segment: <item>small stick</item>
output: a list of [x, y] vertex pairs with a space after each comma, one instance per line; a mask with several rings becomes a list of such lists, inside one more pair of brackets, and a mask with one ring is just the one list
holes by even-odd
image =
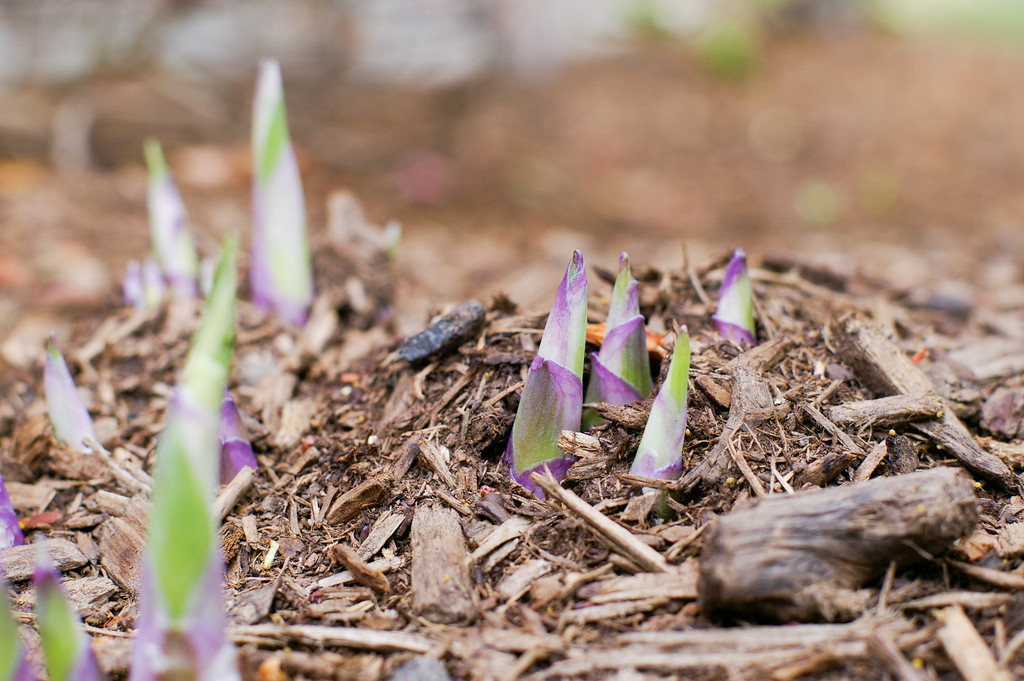
[[862, 457], [866, 455], [863, 444], [839, 428], [816, 408], [808, 403], [803, 406], [804, 411], [820, 426], [839, 440], [845, 448], [857, 454]]
[[737, 451], [731, 439], [727, 443], [728, 449], [733, 460], [736, 464], [744, 478], [758, 497], [765, 497], [766, 493], [761, 482], [755, 475], [743, 456]]
[[579, 517], [594, 533], [608, 542], [620, 553], [634, 562], [639, 567], [650, 572], [668, 572], [672, 569], [662, 555], [634, 536], [631, 532], [596, 510], [571, 491], [562, 488], [550, 473], [543, 475], [532, 473], [530, 477], [548, 496], [563, 503], [567, 509]]
[[244, 466], [235, 476], [220, 492], [214, 503], [213, 510], [219, 520], [223, 521], [239, 499], [253, 484], [255, 472], [250, 466]]
[[914, 667], [895, 643], [875, 632], [869, 635], [866, 640], [868, 649], [873, 655], [877, 656], [887, 669], [900, 681], [927, 681], [929, 677], [923, 672]]
[[152, 490], [152, 479], [144, 481], [126, 470], [113, 460], [112, 456], [94, 437], [87, 436], [83, 439], [83, 443], [99, 455], [108, 466], [113, 476], [127, 488], [137, 493], [141, 493], [148, 496]]
[[838, 425], [855, 425], [868, 424], [882, 426], [895, 425], [913, 421], [936, 418], [937, 414], [943, 410], [942, 399], [934, 393], [913, 393], [892, 396], [869, 400], [853, 401], [831, 407], [829, 411], [829, 418]]
[[955, 605], [933, 613], [942, 626], [936, 633], [947, 654], [967, 681], [1012, 681], [1012, 675], [1005, 669], [1000, 667], [987, 645], [960, 606]]

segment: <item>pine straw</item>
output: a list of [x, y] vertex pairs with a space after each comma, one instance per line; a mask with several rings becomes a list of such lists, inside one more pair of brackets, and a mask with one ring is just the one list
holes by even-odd
[[[894, 474], [894, 464], [876, 453], [891, 428], [908, 436], [923, 468], [957, 463], [904, 422], [834, 425], [831, 408], [874, 397], [831, 352], [825, 339], [828, 322], [854, 310], [871, 312], [907, 354], [933, 348], [920, 366], [941, 379], [939, 391], [973, 425], [984, 396], [1008, 380], [1000, 376], [980, 383], [945, 359], [945, 349], [977, 342], [980, 325], [942, 310], [902, 305], [903, 294], [881, 283], [847, 280], [832, 273], [775, 262], [753, 272], [761, 339], [782, 349], [763, 367], [771, 408], [727, 437], [725, 466], [672, 501], [675, 519], [661, 523], [651, 514], [652, 498], [627, 471], [650, 405], [604, 410], [610, 421], [592, 431], [591, 448], [570, 471], [564, 488], [584, 506], [537, 500], [511, 483], [501, 463], [525, 372], [543, 329], [543, 315], [519, 314], [506, 298], [491, 302], [482, 325], [453, 350], [412, 366], [400, 360], [386, 324], [389, 291], [369, 277], [334, 277], [305, 330], [285, 328], [241, 302], [232, 387], [261, 465], [250, 487], [244, 479], [232, 490], [222, 530], [232, 628], [248, 678], [383, 679], [414, 654], [439, 657], [455, 678], [498, 679], [682, 677], [704, 679], [827, 679], [926, 678], [959, 667], [971, 680], [983, 678], [948, 653], [960, 643], [989, 651], [994, 670], [1024, 672], [1017, 658], [1024, 618], [1016, 569], [1024, 547], [1017, 517], [1024, 509], [1020, 497], [980, 478], [981, 525], [952, 551], [962, 563], [947, 563], [944, 556], [896, 567], [864, 586], [870, 594], [854, 621], [779, 626], [704, 619], [696, 606], [698, 566], [709, 521], [759, 495], [783, 495], [805, 486], [846, 484], [852, 479]], [[80, 385], [88, 390], [108, 459], [84, 458], [52, 445], [40, 396], [42, 375], [5, 377], [8, 398], [0, 428], [0, 463], [19, 511], [34, 527], [30, 540], [65, 539], [62, 567], [106, 669], [123, 676], [136, 612], [137, 569], [144, 528], [146, 475], [175, 379], [197, 320], [197, 306], [179, 302], [153, 314], [117, 310], [81, 329], [69, 354]], [[642, 310], [656, 329], [688, 325], [693, 351], [684, 471], [698, 469], [726, 428], [738, 349], [715, 335], [703, 290], [716, 291], [724, 259], [690, 272], [639, 271]], [[608, 277], [591, 279], [591, 318], [601, 319], [610, 287]], [[22, 580], [12, 586], [23, 621], [31, 621], [29, 590]], [[1020, 460], [1020, 444], [991, 444], [1011, 465]], [[602, 516], [628, 536], [620, 542], [598, 528]], [[346, 263], [320, 263], [319, 271], [339, 273]]]

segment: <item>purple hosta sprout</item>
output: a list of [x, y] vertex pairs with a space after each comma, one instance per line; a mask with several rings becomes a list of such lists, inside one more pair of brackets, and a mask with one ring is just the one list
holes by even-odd
[[144, 287], [141, 264], [136, 260], [132, 260], [127, 264], [125, 275], [123, 282], [123, 294], [125, 303], [133, 306], [138, 310], [145, 309]]
[[680, 478], [682, 449], [686, 432], [688, 379], [690, 360], [689, 336], [684, 326], [679, 332], [666, 378], [654, 401], [630, 472], [634, 475], [659, 479], [674, 480]]
[[[591, 355], [592, 371], [585, 402], [602, 402], [623, 405], [644, 399], [651, 393], [652, 383], [644, 319], [640, 313], [636, 281], [632, 276], [627, 253], [622, 253], [620, 257], [619, 270], [613, 289], [611, 302], [605, 326], [605, 335], [599, 350]], [[583, 425], [590, 426], [602, 421], [591, 409], [584, 413]]]
[[63, 445], [91, 454], [93, 450], [84, 443], [89, 439], [96, 440], [92, 421], [86, 408], [79, 397], [74, 381], [57, 344], [56, 335], [53, 334], [47, 344], [44, 371], [44, 386], [47, 409], [55, 437]]
[[142, 266], [142, 270], [143, 306], [147, 309], [157, 309], [162, 303], [166, 294], [167, 286], [160, 268], [159, 264], [155, 258], [150, 257], [145, 260]]
[[132, 681], [157, 681], [161, 679], [192, 679], [196, 681], [233, 681], [239, 679], [234, 646], [226, 639], [223, 588], [224, 568], [219, 551], [218, 522], [212, 508], [217, 486], [220, 450], [218, 435], [219, 412], [230, 367], [234, 337], [237, 239], [225, 243], [211, 293], [207, 298], [201, 323], [195, 334], [182, 377], [176, 389], [157, 448], [146, 555], [144, 559], [139, 621], [129, 677]]
[[96, 681], [103, 678], [90, 645], [88, 636], [83, 629], [81, 620], [68, 601], [60, 584], [60, 575], [54, 568], [44, 548], [40, 546], [33, 582], [36, 588], [36, 625], [39, 635], [43, 661], [51, 681]]
[[280, 67], [276, 60], [265, 59], [260, 64], [255, 97], [252, 134], [253, 184], [252, 200], [254, 225], [251, 252], [250, 279], [255, 303], [264, 309], [272, 310], [284, 320], [299, 325], [305, 324], [313, 298], [313, 281], [303, 193], [296, 156], [289, 137]]
[[151, 237], [155, 255], [166, 280], [175, 296], [179, 298], [192, 298], [197, 297], [198, 257], [194, 240], [188, 229], [184, 204], [166, 162], [159, 142], [151, 138], [144, 143], [144, 150], [149, 175], [148, 190], [148, 202]]
[[756, 334], [753, 310], [752, 290], [743, 249], [737, 247], [728, 265], [721, 285], [717, 310], [713, 318], [724, 338], [742, 345], [752, 345], [756, 343]]
[[223, 485], [229, 482], [246, 466], [256, 470], [258, 466], [251, 444], [242, 433], [240, 415], [236, 404], [229, 391], [225, 388], [221, 408], [218, 432], [221, 450], [220, 467], [220, 480]]
[[587, 302], [587, 283], [583, 257], [577, 249], [573, 255], [555, 297], [538, 351], [528, 373], [505, 456], [513, 480], [542, 497], [544, 493], [529, 479], [530, 473], [547, 470], [560, 481], [574, 459], [557, 448], [557, 441], [562, 429], [579, 430], [582, 416], [582, 374], [585, 346]]
[[[0, 550], [25, 544], [24, 535], [2, 476], [0, 474]], [[4, 678], [1, 674], [0, 681]]]
[[11, 612], [7, 592], [6, 584], [2, 579], [2, 571], [0, 571], [0, 681], [35, 681], [36, 677], [32, 672], [32, 668], [26, 657], [19, 633], [17, 624]]

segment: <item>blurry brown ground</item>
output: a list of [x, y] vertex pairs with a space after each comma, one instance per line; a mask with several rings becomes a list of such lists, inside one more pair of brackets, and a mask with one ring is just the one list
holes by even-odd
[[[910, 42], [860, 32], [790, 36], [769, 42], [758, 70], [742, 83], [711, 77], [679, 43], [667, 42], [569, 68], [532, 84], [498, 76], [441, 91], [422, 92], [337, 78], [284, 77], [293, 134], [302, 156], [312, 230], [324, 229], [326, 196], [338, 188], [352, 189], [374, 222], [398, 218], [406, 229], [398, 259], [400, 328], [415, 329], [439, 304], [504, 291], [533, 310], [542, 308], [572, 248], [580, 247], [590, 263], [611, 267], [619, 250], [629, 250], [635, 262], [678, 268], [685, 243], [694, 258], [742, 245], [753, 255], [791, 253], [844, 270], [882, 275], [902, 286], [929, 284], [962, 305], [1021, 281], [1024, 202], [1024, 51], [978, 45]], [[0, 98], [0, 329], [6, 337], [17, 324], [30, 335], [48, 330], [77, 308], [67, 305], [116, 295], [125, 263], [149, 251], [141, 141], [151, 135], [165, 143], [203, 250], [210, 254], [221, 234], [249, 231], [247, 149], [251, 84], [203, 86], [144, 72], [91, 79], [65, 88], [9, 94]], [[90, 168], [57, 171], [52, 160], [72, 166], [82, 159], [75, 142], [88, 141]], [[809, 205], [810, 221], [795, 208], [800, 196]]]

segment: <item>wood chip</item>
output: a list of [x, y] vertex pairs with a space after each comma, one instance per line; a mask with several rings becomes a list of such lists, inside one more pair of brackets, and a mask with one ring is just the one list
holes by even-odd
[[419, 443], [419, 455], [425, 465], [431, 470], [453, 491], [459, 488], [449, 467], [450, 455], [450, 449], [431, 440], [424, 440]]
[[361, 543], [357, 552], [362, 559], [367, 560], [377, 554], [405, 520], [405, 514], [392, 511], [385, 511], [374, 523], [365, 539]]
[[[34, 573], [37, 556], [37, 547], [30, 544], [18, 546], [0, 550], [0, 568], [7, 579], [12, 582], [18, 582], [30, 579]], [[49, 556], [58, 571], [64, 572], [78, 568], [86, 564], [88, 560], [84, 554], [71, 542], [63, 539], [47, 539], [46, 546]]]
[[125, 518], [111, 517], [102, 523], [97, 531], [101, 553], [101, 562], [110, 577], [123, 589], [135, 596], [140, 592], [141, 582], [141, 569], [145, 540], [145, 530], [137, 524]]
[[338, 562], [345, 566], [357, 582], [372, 589], [380, 594], [386, 594], [390, 589], [390, 584], [387, 578], [380, 572], [372, 568], [354, 549], [343, 543], [338, 543], [331, 547], [331, 554]]
[[468, 558], [471, 564], [477, 562], [502, 545], [521, 536], [530, 526], [530, 521], [520, 516], [513, 516], [492, 531], [486, 537]]
[[652, 572], [668, 572], [672, 569], [662, 555], [644, 543], [629, 531], [592, 507], [572, 492], [561, 487], [550, 474], [543, 476], [537, 473], [531, 473], [531, 480], [543, 489], [548, 496], [565, 504], [566, 510], [576, 516], [596, 535], [608, 543], [617, 551], [635, 563], [641, 569]]
[[369, 507], [377, 505], [387, 496], [388, 488], [383, 478], [372, 478], [367, 480], [346, 492], [335, 501], [327, 516], [328, 522], [333, 525], [339, 525], [353, 518]]
[[423, 502], [416, 507], [411, 527], [412, 560], [410, 589], [413, 611], [432, 621], [447, 624], [471, 621], [476, 615], [475, 592], [469, 574], [468, 554], [457, 514], [449, 508], [434, 502]]
[[873, 446], [871, 450], [858, 467], [853, 477], [853, 482], [863, 482], [869, 479], [877, 467], [887, 455], [887, 449], [884, 441], [880, 441]]
[[934, 613], [936, 618], [942, 625], [938, 631], [937, 636], [947, 654], [967, 681], [1012, 681], [1013, 677], [1006, 669], [1000, 667], [992, 653], [960, 606], [954, 605]]

